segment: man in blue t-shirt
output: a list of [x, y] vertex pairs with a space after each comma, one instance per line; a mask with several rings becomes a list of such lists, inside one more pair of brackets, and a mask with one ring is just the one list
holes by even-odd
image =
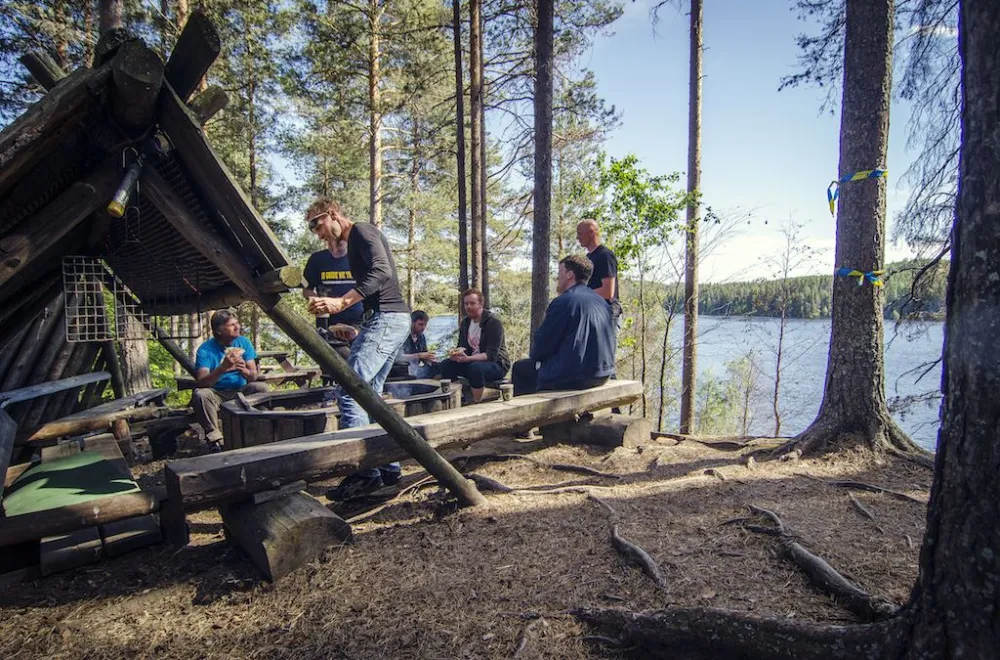
[[219, 450], [223, 436], [219, 428], [219, 413], [222, 402], [235, 398], [238, 393], [253, 394], [269, 391], [266, 384], [257, 380], [257, 354], [251, 342], [240, 334], [240, 326], [237, 316], [229, 310], [218, 310], [212, 316], [210, 321], [213, 337], [199, 346], [195, 362], [196, 372], [196, 387], [192, 395], [191, 404], [197, 420], [205, 430], [209, 448], [214, 451]]
[[[303, 294], [307, 299], [315, 297], [342, 297], [355, 288], [356, 282], [350, 268], [346, 241], [329, 241], [327, 247], [310, 255], [304, 268], [303, 275], [307, 285], [303, 290]], [[320, 314], [316, 316], [316, 328], [328, 329], [332, 326], [340, 324], [358, 327], [363, 322], [363, 302], [359, 302], [336, 314]], [[336, 338], [329, 334], [328, 342], [346, 358], [350, 349], [350, 343]]]

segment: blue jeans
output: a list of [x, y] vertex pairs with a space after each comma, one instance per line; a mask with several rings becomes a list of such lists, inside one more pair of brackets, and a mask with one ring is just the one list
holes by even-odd
[[[361, 326], [359, 334], [352, 343], [348, 364], [364, 381], [370, 384], [377, 394], [381, 394], [386, 379], [391, 369], [395, 357], [410, 329], [410, 317], [409, 313], [397, 312], [393, 313], [376, 313]], [[369, 424], [370, 420], [366, 411], [350, 396], [341, 387], [336, 389], [339, 408], [341, 413], [340, 428], [350, 428]], [[360, 473], [364, 476], [377, 476], [379, 472], [377, 467], [369, 471]], [[399, 470], [399, 464], [393, 464], [386, 469]]]

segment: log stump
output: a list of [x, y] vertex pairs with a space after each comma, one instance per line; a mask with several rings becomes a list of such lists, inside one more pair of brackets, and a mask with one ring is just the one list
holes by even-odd
[[649, 443], [652, 429], [651, 424], [647, 419], [618, 414], [611, 414], [598, 417], [585, 417], [577, 421], [564, 422], [539, 428], [543, 437], [568, 444], [585, 444], [609, 448], [624, 447], [634, 448]]
[[250, 500], [219, 508], [224, 524], [231, 541], [242, 549], [268, 580], [273, 582], [320, 556], [327, 547], [351, 541], [353, 531], [346, 522], [308, 494], [296, 493], [291, 495], [257, 504]]

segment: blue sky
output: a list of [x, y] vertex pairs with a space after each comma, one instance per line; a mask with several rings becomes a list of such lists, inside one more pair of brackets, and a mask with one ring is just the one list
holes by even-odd
[[[810, 88], [777, 91], [781, 76], [797, 71], [796, 35], [814, 27], [798, 19], [789, 0], [710, 0], [704, 3], [704, 60], [702, 147], [702, 185], [705, 202], [719, 213], [737, 209], [755, 209], [749, 224], [705, 258], [702, 275], [704, 280], [728, 280], [767, 275], [760, 258], [781, 249], [780, 225], [789, 217], [802, 224], [804, 241], [821, 252], [808, 270], [822, 274], [833, 270], [834, 222], [829, 213], [825, 195], [827, 184], [838, 175], [839, 111], [820, 113], [826, 89]], [[654, 32], [649, 15], [653, 0], [628, 1], [624, 15], [614, 26], [614, 35], [596, 38], [591, 54], [581, 63], [595, 71], [600, 94], [622, 112], [622, 123], [604, 147], [612, 157], [635, 153], [645, 168], [656, 174], [687, 171], [688, 66], [689, 62], [687, 1], [682, 0], [684, 11], [665, 6]], [[906, 148], [909, 109], [905, 103], [894, 99], [890, 117], [888, 219], [904, 205], [908, 192], [899, 182], [914, 156]], [[890, 245], [886, 254], [889, 261], [910, 255], [904, 245]]]

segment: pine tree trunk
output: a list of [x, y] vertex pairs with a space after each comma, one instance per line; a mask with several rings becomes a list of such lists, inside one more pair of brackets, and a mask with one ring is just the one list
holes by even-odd
[[99, 29], [101, 36], [109, 30], [122, 27], [124, 8], [123, 0], [99, 0]]
[[124, 390], [126, 395], [131, 395], [152, 389], [152, 382], [148, 348], [143, 325], [136, 317], [129, 315], [126, 319], [126, 328], [125, 339], [120, 341], [121, 353], [121, 366], [124, 383]]
[[908, 657], [1000, 658], [1000, 526], [1000, 448], [997, 437], [1000, 419], [1000, 315], [1000, 170], [997, 166], [1000, 125], [1000, 4], [992, 0], [963, 0], [959, 21], [963, 74], [963, 110], [959, 194], [952, 241], [942, 377], [943, 408], [934, 482], [929, 507], [927, 530], [921, 551], [921, 570], [911, 602], [916, 608]]
[[83, 61], [87, 66], [93, 65], [94, 53], [94, 47], [99, 36], [95, 32], [96, 27], [94, 19], [94, 8], [92, 2], [85, 2], [83, 6], [83, 29], [84, 37], [82, 41], [84, 50]]
[[456, 153], [458, 193], [458, 232], [459, 270], [458, 283], [460, 292], [469, 289], [469, 262], [467, 199], [467, 183], [465, 162], [466, 158], [465, 134], [464, 87], [462, 59], [461, 20], [461, 0], [453, 0], [453, 30], [456, 98], [456, 138], [457, 142]]
[[[695, 413], [697, 350], [699, 234], [699, 202], [693, 201], [687, 208], [687, 226], [685, 266], [684, 328], [682, 362], [682, 384], [680, 422], [680, 433], [685, 434], [693, 433], [695, 429]], [[703, 16], [701, 0], [691, 0], [690, 15], [689, 131], [688, 160], [688, 194], [700, 191], [701, 127], [701, 95]]]
[[469, 0], [470, 12], [470, 153], [471, 251], [471, 287], [481, 289], [482, 283], [482, 198], [480, 192], [482, 181], [481, 152], [482, 132], [482, 115], [480, 109], [482, 102], [482, 39], [481, 26], [482, 0]]
[[[836, 277], [833, 284], [831, 334], [824, 395], [816, 420], [799, 437], [795, 447], [804, 454], [859, 445], [880, 448], [894, 446], [909, 450], [915, 447], [889, 417], [885, 394], [883, 310], [884, 291], [865, 282], [861, 287], [852, 278]], [[892, 66], [894, 0], [849, 0], [847, 7], [839, 175], [886, 166]], [[845, 183], [840, 190], [835, 262], [837, 267], [848, 267], [865, 272], [881, 269], [884, 261], [886, 182], [885, 177]]]
[[412, 310], [416, 308], [416, 295], [415, 278], [417, 262], [416, 219], [417, 215], [416, 208], [417, 199], [420, 189], [419, 182], [420, 164], [422, 157], [420, 146], [419, 124], [415, 118], [413, 124], [411, 165], [409, 175], [410, 188], [411, 192], [408, 212], [407, 287], [408, 304]]
[[534, 182], [532, 252], [531, 330], [532, 334], [541, 324], [549, 301], [550, 224], [552, 169], [553, 84], [552, 77], [554, 29], [554, 0], [538, 0], [536, 4], [537, 12], [537, 23], [535, 33], [534, 140]]
[[378, 0], [370, 0], [369, 7], [370, 34], [369, 47], [369, 130], [370, 182], [370, 215], [369, 220], [375, 227], [380, 227], [382, 222], [382, 184], [383, 168], [382, 139], [381, 58], [380, 30], [381, 16]]
[[[480, 130], [480, 210], [481, 220], [480, 235], [482, 246], [481, 269], [481, 286], [484, 298], [484, 304], [488, 309], [490, 297], [489, 239], [488, 232], [488, 210], [487, 201], [488, 179], [487, 140], [485, 109], [486, 92], [485, 61], [482, 51], [484, 40], [480, 39], [480, 52], [479, 59], [482, 70], [481, 75]], [[480, 35], [484, 32], [481, 12], [480, 17]]]

